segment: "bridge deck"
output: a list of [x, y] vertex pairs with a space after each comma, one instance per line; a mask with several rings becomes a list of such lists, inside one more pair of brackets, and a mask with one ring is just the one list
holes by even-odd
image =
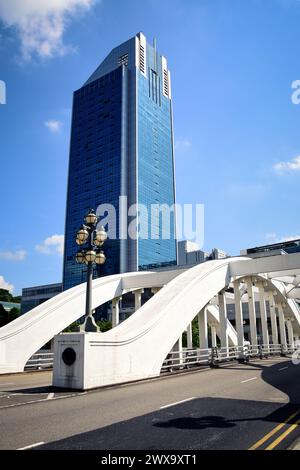
[[[249, 365], [227, 364], [216, 370], [206, 370], [140, 383], [106, 389], [91, 391], [87, 393], [57, 392], [50, 388], [51, 372], [0, 377], [0, 418], [4, 431], [0, 440], [2, 449], [15, 449], [42, 442], [50, 449], [92, 449], [145, 449], [149, 448], [162, 449], [198, 449], [245, 449], [250, 447], [296, 411], [300, 411], [300, 369], [285, 358], [251, 361]], [[299, 434], [298, 427], [278, 444], [278, 448], [287, 448]], [[267, 447], [281, 432], [261, 447]]]

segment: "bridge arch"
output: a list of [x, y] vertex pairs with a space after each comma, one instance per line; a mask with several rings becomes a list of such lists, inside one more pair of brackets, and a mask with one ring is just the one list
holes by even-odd
[[[182, 332], [200, 310], [207, 306], [211, 299], [230, 284], [233, 277], [231, 269], [246, 259], [240, 258], [229, 259], [208, 262], [188, 269], [179, 269], [171, 271], [129, 273], [105, 277], [93, 281], [93, 308], [121, 295], [126, 292], [147, 287], [163, 287], [131, 317], [111, 330], [96, 337], [95, 364], [101, 364], [100, 374], [103, 378], [103, 383], [113, 383], [117, 377], [119, 381], [149, 377], [159, 374], [162, 363]], [[22, 371], [29, 357], [51, 338], [84, 314], [85, 284], [81, 284], [53, 298], [0, 329], [0, 373]], [[288, 305], [287, 309], [289, 314], [300, 317], [295, 305]], [[276, 288], [284, 300], [284, 290], [279, 283]], [[248, 260], [250, 276], [254, 274], [250, 264], [252, 260]], [[213, 316], [217, 315], [212, 306], [209, 310]]]

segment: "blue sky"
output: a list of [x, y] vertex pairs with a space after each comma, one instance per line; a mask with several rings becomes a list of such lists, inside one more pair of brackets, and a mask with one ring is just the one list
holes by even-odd
[[66, 187], [72, 92], [79, 87], [113, 47], [142, 30], [150, 42], [156, 36], [159, 51], [167, 57], [172, 76], [176, 156], [177, 198], [178, 203], [205, 203], [205, 250], [216, 246], [236, 255], [243, 248], [300, 235], [299, 203], [300, 147], [300, 107], [291, 102], [292, 82], [300, 78], [299, 52], [300, 34], [300, 2], [296, 0], [85, 0], [0, 0], [0, 79], [5, 81], [7, 89], [7, 103], [0, 106], [1, 199], [2, 203], [0, 246], [0, 287], [14, 286], [16, 295], [25, 286], [61, 281], [62, 267], [61, 249], [64, 226]]

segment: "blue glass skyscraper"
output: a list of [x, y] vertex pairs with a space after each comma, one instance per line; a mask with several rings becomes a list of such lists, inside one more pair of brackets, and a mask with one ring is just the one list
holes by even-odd
[[[74, 257], [78, 249], [75, 240], [75, 235], [88, 209], [97, 207], [101, 204], [112, 204], [117, 212], [116, 238], [110, 238], [105, 247], [107, 262], [101, 269], [95, 267], [94, 277], [116, 273], [148, 269], [177, 263], [175, 227], [175, 214], [170, 211], [170, 223], [167, 229], [162, 224], [161, 211], [152, 209], [164, 205], [170, 207], [175, 203], [175, 190], [171, 82], [166, 58], [158, 54], [155, 43], [150, 45], [143, 34], [139, 34], [112, 50], [83, 86], [74, 93], [69, 166], [66, 217], [63, 284], [65, 290], [86, 280], [85, 265], [76, 264]], [[140, 225], [144, 224], [143, 232], [140, 236], [124, 237], [124, 230], [120, 238], [121, 226], [130, 224], [132, 233], [138, 233]], [[138, 211], [135, 215], [133, 208], [142, 205], [148, 210], [148, 219], [143, 211]], [[127, 202], [120, 205], [120, 196]]]

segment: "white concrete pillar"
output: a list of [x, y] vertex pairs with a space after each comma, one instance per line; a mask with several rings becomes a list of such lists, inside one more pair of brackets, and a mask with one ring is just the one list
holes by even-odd
[[298, 334], [294, 334], [294, 348], [296, 349], [300, 349], [300, 338]]
[[134, 292], [135, 302], [134, 306], [135, 312], [140, 308], [142, 304], [141, 299], [142, 301], [142, 293], [144, 293], [144, 289], [139, 289], [135, 291]]
[[281, 303], [279, 303], [277, 307], [278, 307], [279, 326], [280, 336], [280, 343], [283, 348], [284, 351], [288, 350], [287, 349], [287, 342], [285, 324], [285, 319], [283, 309], [283, 307]]
[[288, 344], [289, 348], [293, 348], [294, 346], [294, 342], [293, 327], [292, 322], [290, 318], [289, 317], [286, 321], [287, 326], [288, 338]]
[[112, 327], [114, 327], [118, 325], [120, 320], [119, 319], [119, 301], [123, 298], [121, 297], [117, 297], [112, 300]]
[[224, 291], [218, 294], [219, 311], [220, 327], [220, 334], [221, 348], [228, 348], [228, 341], [227, 320], [227, 309], [225, 291]]
[[211, 333], [212, 347], [217, 347], [217, 340], [216, 329], [216, 325], [214, 324], [210, 324]]
[[238, 340], [238, 347], [241, 348], [240, 351], [241, 352], [243, 351], [244, 341], [244, 334], [243, 315], [241, 297], [241, 295], [239, 287], [239, 280], [235, 280], [233, 284], [234, 286], [235, 309], [235, 324]]
[[264, 349], [265, 352], [269, 352], [269, 337], [267, 319], [267, 315], [265, 297], [265, 293], [263, 284], [260, 282], [258, 285], [259, 295], [260, 313], [262, 332], [263, 341]]
[[275, 305], [274, 294], [271, 290], [268, 294], [269, 305], [270, 309], [271, 326], [272, 338], [272, 343], [275, 344], [279, 344], [278, 334], [278, 330], [276, 312]]
[[199, 345], [200, 349], [208, 349], [208, 335], [207, 314], [207, 308], [205, 307], [198, 313], [198, 317], [199, 337]]
[[253, 290], [253, 286], [252, 277], [247, 277], [246, 281], [248, 296], [249, 319], [250, 327], [250, 338], [251, 346], [255, 348], [256, 345], [257, 347], [257, 330], [256, 321], [255, 302]]
[[173, 364], [182, 364], [183, 362], [183, 354], [182, 339], [182, 335], [180, 335], [180, 336], [174, 345], [172, 349], [172, 352], [177, 354], [172, 355], [173, 360]]
[[193, 348], [192, 333], [192, 323], [190, 323], [187, 327], [187, 347], [188, 349], [192, 349]]

